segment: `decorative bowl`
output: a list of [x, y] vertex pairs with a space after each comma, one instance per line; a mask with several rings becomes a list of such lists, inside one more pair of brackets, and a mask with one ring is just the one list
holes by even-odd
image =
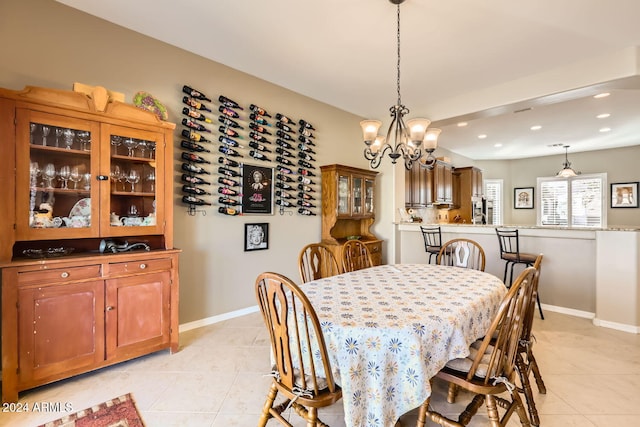
[[360, 240], [362, 236], [358, 235], [351, 235], [346, 237], [347, 240]]

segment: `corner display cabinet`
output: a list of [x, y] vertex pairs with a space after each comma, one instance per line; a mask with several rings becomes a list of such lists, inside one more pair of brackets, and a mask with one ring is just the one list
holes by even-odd
[[364, 242], [371, 253], [374, 265], [380, 265], [382, 261], [382, 242], [369, 230], [375, 220], [374, 198], [376, 185], [375, 180], [377, 172], [348, 166], [334, 164], [321, 166], [322, 178], [322, 243], [328, 246], [341, 265], [342, 245], [350, 238], [357, 238]]
[[178, 350], [178, 250], [173, 248], [173, 124], [161, 121], [152, 113], [112, 99], [106, 89], [96, 86], [90, 94], [33, 87], [19, 91], [0, 89], [0, 151], [3, 157], [0, 172], [0, 226], [2, 395], [2, 402], [16, 402], [20, 391], [163, 349]]

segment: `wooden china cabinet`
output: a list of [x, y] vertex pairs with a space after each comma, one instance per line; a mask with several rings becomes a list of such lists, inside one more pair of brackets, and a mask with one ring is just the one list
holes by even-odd
[[380, 265], [382, 261], [382, 242], [369, 230], [375, 220], [375, 208], [374, 199], [376, 184], [375, 179], [378, 172], [334, 164], [321, 166], [322, 178], [322, 243], [328, 246], [340, 262], [342, 254], [342, 246], [350, 236], [357, 237], [366, 244], [372, 255], [374, 265]]
[[3, 161], [0, 170], [0, 256], [2, 303], [2, 402], [16, 402], [20, 391], [163, 349], [178, 350], [178, 250], [173, 248], [173, 124], [161, 121], [152, 113], [112, 99], [106, 89], [97, 86], [90, 94], [27, 86], [23, 91], [0, 89], [0, 149]]

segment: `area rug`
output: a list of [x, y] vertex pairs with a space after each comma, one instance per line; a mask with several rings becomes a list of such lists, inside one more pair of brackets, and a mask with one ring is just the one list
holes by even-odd
[[61, 418], [44, 424], [38, 427], [144, 427], [145, 425], [139, 414], [131, 393], [121, 396]]

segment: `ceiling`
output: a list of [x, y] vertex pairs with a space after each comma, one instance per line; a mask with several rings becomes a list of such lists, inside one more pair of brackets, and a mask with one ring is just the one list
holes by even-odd
[[[573, 152], [637, 144], [640, 133], [640, 83], [627, 81], [607, 98], [593, 100], [593, 87], [573, 92], [466, 115], [467, 127], [457, 128], [458, 118], [442, 119], [432, 106], [465, 95], [640, 44], [640, 0], [407, 0], [401, 6], [401, 82], [402, 102], [411, 109], [410, 117], [433, 117], [442, 129], [440, 145], [456, 153], [474, 159], [508, 159], [565, 153], [564, 149], [553, 144], [570, 145]], [[274, 0], [267, 2], [254, 0], [216, 1], [192, 0], [56, 0], [75, 8], [360, 116], [388, 120], [388, 108], [396, 102], [396, 7], [387, 0], [324, 0], [320, 1]], [[596, 114], [611, 113], [608, 119], [595, 119]], [[538, 132], [529, 130], [532, 125], [543, 126]], [[612, 128], [610, 132], [598, 132], [604, 126]], [[477, 137], [480, 133], [488, 135], [483, 141]]]

